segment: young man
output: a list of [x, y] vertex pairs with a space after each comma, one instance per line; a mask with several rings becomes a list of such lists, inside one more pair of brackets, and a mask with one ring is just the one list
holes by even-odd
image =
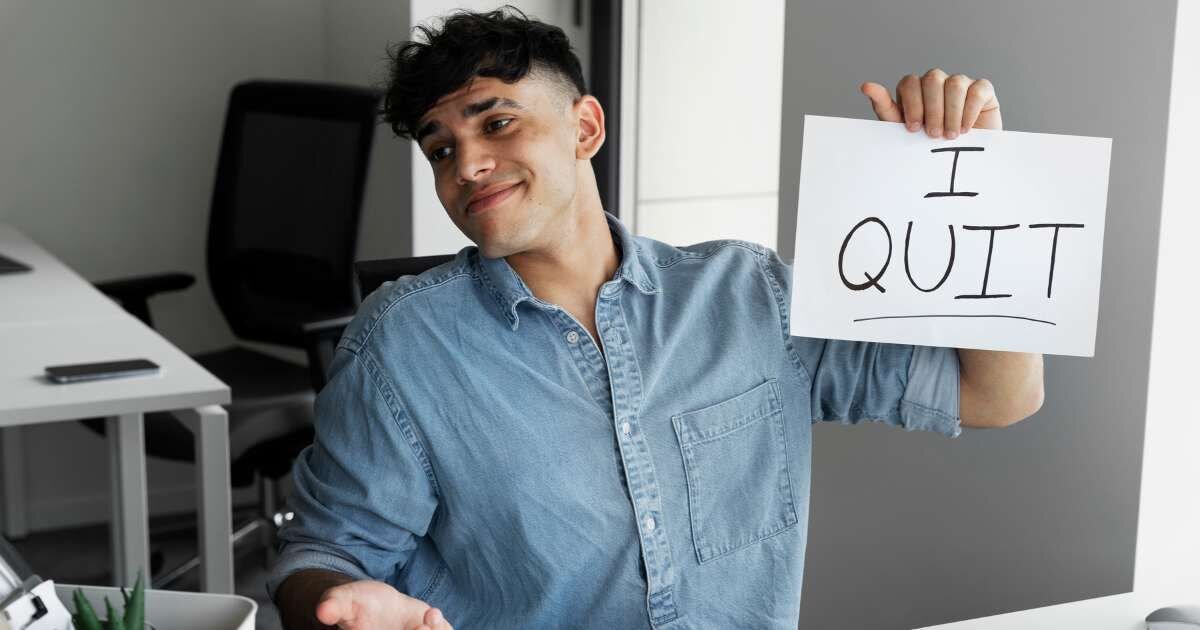
[[[417, 140], [434, 173], [438, 196], [451, 219], [475, 244], [441, 267], [387, 284], [368, 298], [339, 344], [329, 383], [317, 400], [317, 438], [295, 465], [294, 520], [283, 530], [283, 552], [269, 585], [288, 627], [395, 628], [610, 628], [794, 628], [798, 618], [808, 513], [811, 424], [819, 420], [853, 423], [866, 420], [957, 436], [961, 427], [1005, 426], [1038, 410], [1042, 397], [1041, 356], [791, 337], [788, 333], [791, 270], [773, 251], [751, 243], [723, 240], [679, 248], [633, 235], [602, 208], [590, 160], [605, 140], [603, 108], [584, 88], [579, 63], [561, 30], [508, 12], [458, 13], [396, 53], [384, 115], [398, 134]], [[935, 71], [901, 80], [895, 102], [880, 84], [862, 85], [879, 117], [950, 138], [976, 127], [1000, 128], [1000, 113], [989, 83]]]

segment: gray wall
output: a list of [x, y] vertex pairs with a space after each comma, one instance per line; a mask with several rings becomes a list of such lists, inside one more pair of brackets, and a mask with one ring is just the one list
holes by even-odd
[[[91, 281], [159, 271], [184, 271], [197, 275], [198, 283], [189, 290], [157, 297], [151, 304], [157, 328], [173, 343], [191, 353], [221, 348], [235, 340], [212, 299], [204, 267], [204, 236], [226, 102], [233, 84], [251, 78], [278, 78], [372, 84], [380, 78], [386, 43], [408, 34], [408, 0], [213, 0], [165, 3], [152, 0], [111, 0], [103, 2], [44, 2], [36, 0], [0, 0], [0, 221], [18, 227]], [[28, 525], [36, 530], [108, 519], [106, 456], [102, 440], [73, 422], [22, 428], [17, 438], [24, 442]], [[364, 204], [359, 257], [407, 256], [411, 251], [408, 145], [382, 126], [377, 131]], [[148, 470], [152, 514], [192, 509], [191, 466], [151, 459]], [[278, 353], [302, 361], [300, 351]]]
[[1175, 3], [1096, 0], [986, 2], [979, 0], [841, 0], [788, 3], [786, 21], [779, 230], [780, 252], [789, 259], [793, 250], [803, 113], [874, 118], [858, 83], [870, 79], [892, 87], [902, 75], [934, 67], [993, 80], [1008, 130], [1113, 137], [1098, 333], [1095, 358], [1046, 357], [1046, 401], [1040, 413], [1005, 430], [968, 430], [957, 440], [866, 425], [818, 427], [815, 438], [811, 522], [800, 628], [910, 628], [1129, 591], [1132, 586], [1137, 517]]

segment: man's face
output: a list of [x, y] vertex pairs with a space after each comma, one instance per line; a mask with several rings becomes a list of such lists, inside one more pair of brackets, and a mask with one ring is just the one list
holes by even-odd
[[477, 77], [462, 88], [440, 99], [418, 122], [416, 139], [433, 169], [437, 194], [451, 219], [465, 235], [477, 245], [484, 257], [497, 258], [552, 244], [576, 207], [578, 126], [571, 101], [552, 80], [532, 73], [512, 85], [491, 77]]

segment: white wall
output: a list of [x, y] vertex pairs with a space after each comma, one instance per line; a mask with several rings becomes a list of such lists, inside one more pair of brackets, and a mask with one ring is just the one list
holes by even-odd
[[[324, 13], [323, 52], [323, 79], [333, 82], [383, 87], [387, 77], [386, 49], [390, 43], [407, 38], [410, 23], [409, 0], [323, 0]], [[411, 161], [408, 141], [397, 138], [385, 123], [376, 129], [364, 196], [357, 259], [361, 260], [412, 255], [412, 232]]]
[[637, 3], [640, 11], [636, 184], [637, 201], [632, 224], [636, 233], [679, 245], [720, 238], [739, 238], [776, 248], [782, 88], [784, 1], [762, 0], [734, 5], [718, 0], [646, 0]]
[[[234, 339], [212, 299], [204, 268], [204, 247], [210, 198], [227, 98], [233, 84], [251, 78], [322, 80], [360, 84], [373, 84], [382, 65], [386, 42], [407, 36], [407, 0], [230, 0], [162, 3], [149, 0], [114, 0], [100, 3], [3, 0], [0, 13], [0, 220], [25, 232], [91, 281], [159, 271], [184, 271], [197, 275], [196, 287], [156, 298], [151, 305], [157, 327], [169, 340], [190, 353], [228, 346]], [[106, 456], [103, 441], [75, 423], [57, 423], [6, 433], [6, 452], [23, 451], [27, 524], [35, 530], [108, 519]], [[364, 258], [408, 255], [411, 250], [408, 149], [383, 126], [377, 131], [364, 207], [359, 253]], [[190, 465], [152, 460], [148, 467], [152, 514], [192, 509]]]
[[1200, 170], [1200, 160], [1195, 149], [1200, 143], [1200, 84], [1194, 79], [1200, 76], [1200, 2], [1188, 1], [1178, 3], [1169, 118], [1151, 350], [1134, 587], [1164, 593], [1174, 589], [1180, 603], [1200, 603], [1200, 503], [1195, 499], [1200, 492], [1200, 428], [1195, 411], [1195, 362], [1200, 353], [1200, 334], [1195, 325], [1198, 302], [1192, 286], [1195, 261], [1194, 235], [1200, 232], [1200, 216], [1197, 212], [1195, 179]]

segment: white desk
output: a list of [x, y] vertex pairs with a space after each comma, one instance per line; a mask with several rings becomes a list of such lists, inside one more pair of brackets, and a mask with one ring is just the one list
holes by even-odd
[[[195, 433], [203, 590], [221, 593], [233, 593], [228, 427], [228, 417], [221, 405], [230, 402], [230, 389], [183, 353], [16, 230], [0, 224], [0, 253], [34, 267], [32, 272], [0, 275], [0, 415], [0, 428], [97, 416], [107, 418], [114, 500], [113, 527], [114, 567], [118, 582], [131, 584], [138, 567], [149, 567], [147, 492], [143, 413], [170, 410]], [[64, 385], [54, 385], [42, 376], [47, 365], [135, 358], [146, 358], [161, 366], [160, 375]]]
[[1193, 590], [1191, 594], [1177, 590], [1173, 592], [1134, 592], [1067, 603], [1022, 611], [917, 629], [920, 630], [1146, 630], [1145, 617], [1153, 611], [1167, 606], [1196, 605], [1200, 600], [1200, 592]]

